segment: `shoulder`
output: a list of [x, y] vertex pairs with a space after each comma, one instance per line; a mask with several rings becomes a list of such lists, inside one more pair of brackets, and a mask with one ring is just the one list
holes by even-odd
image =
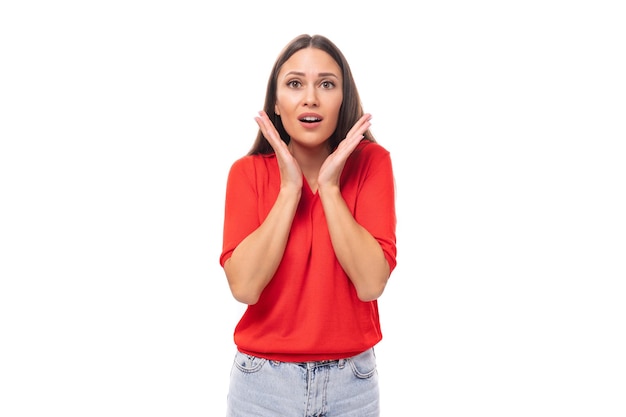
[[366, 140], [362, 140], [353, 152], [352, 155], [355, 159], [365, 162], [374, 162], [383, 159], [388, 159], [390, 155], [389, 151], [378, 143], [377, 142], [373, 142]]
[[269, 164], [275, 163], [275, 154], [270, 154], [268, 155], [246, 155], [234, 161], [231, 166], [230, 170], [231, 174], [235, 173], [240, 174], [252, 174], [260, 169], [264, 167], [267, 168]]
[[384, 176], [393, 175], [392, 170], [393, 172], [390, 154], [388, 150], [376, 142], [372, 142], [367, 140], [364, 140], [359, 143], [346, 162], [342, 175], [348, 178], [368, 178], [374, 175], [382, 175]]

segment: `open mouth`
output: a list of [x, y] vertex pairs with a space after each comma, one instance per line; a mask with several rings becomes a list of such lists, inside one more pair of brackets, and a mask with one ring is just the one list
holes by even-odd
[[299, 119], [301, 122], [306, 123], [314, 123], [321, 122], [322, 119], [317, 117], [311, 116], [307, 116]]

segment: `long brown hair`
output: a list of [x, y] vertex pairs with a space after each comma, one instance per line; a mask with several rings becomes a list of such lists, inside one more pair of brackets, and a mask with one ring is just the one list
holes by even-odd
[[[343, 82], [343, 100], [340, 110], [336, 129], [328, 140], [329, 147], [332, 152], [344, 138], [353, 126], [364, 113], [357, 88], [349, 65], [343, 54], [336, 45], [327, 38], [321, 35], [310, 35], [304, 34], [295, 38], [282, 50], [273, 67], [268, 82], [265, 100], [264, 109], [280, 135], [281, 139], [288, 144], [291, 139], [285, 130], [280, 117], [275, 112], [275, 106], [277, 98], [277, 79], [282, 66], [293, 54], [302, 49], [310, 47], [319, 49], [329, 54], [336, 62], [341, 70]], [[247, 155], [260, 154], [273, 154], [274, 150], [259, 129], [256, 140]], [[364, 139], [375, 142], [372, 134], [369, 130], [364, 133]]]

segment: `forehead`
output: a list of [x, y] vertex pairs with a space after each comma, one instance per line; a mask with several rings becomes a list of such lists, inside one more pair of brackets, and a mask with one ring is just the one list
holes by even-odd
[[315, 76], [321, 73], [331, 73], [341, 78], [341, 71], [339, 66], [335, 60], [326, 52], [320, 49], [309, 47], [300, 50], [295, 53], [284, 63], [279, 72], [279, 77], [293, 71]]

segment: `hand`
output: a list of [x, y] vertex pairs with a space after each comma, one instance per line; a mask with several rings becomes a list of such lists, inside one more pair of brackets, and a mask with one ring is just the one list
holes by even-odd
[[260, 111], [258, 116], [255, 119], [262, 133], [274, 150], [277, 159], [281, 177], [281, 187], [289, 186], [293, 186], [296, 190], [300, 191], [303, 184], [303, 175], [300, 167], [298, 163], [291, 153], [287, 145], [283, 141], [272, 122], [264, 111]]
[[318, 177], [318, 186], [321, 187], [330, 185], [339, 187], [340, 177], [344, 166], [348, 158], [363, 138], [365, 133], [371, 125], [371, 114], [364, 114], [355, 124], [348, 133], [343, 141], [341, 141], [336, 150], [327, 157], [320, 170]]

